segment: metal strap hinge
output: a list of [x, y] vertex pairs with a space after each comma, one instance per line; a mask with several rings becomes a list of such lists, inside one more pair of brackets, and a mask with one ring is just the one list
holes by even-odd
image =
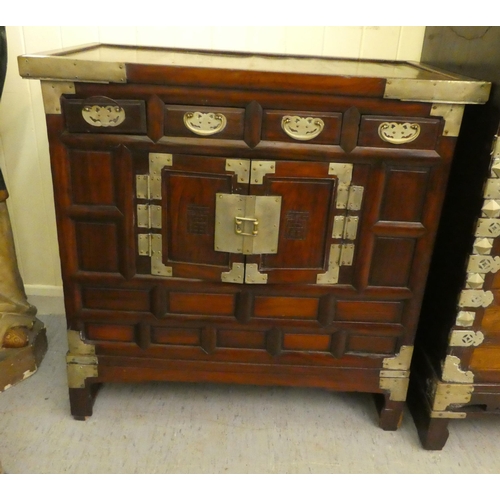
[[164, 167], [171, 166], [173, 165], [173, 158], [171, 154], [155, 153], [150, 153], [149, 158], [149, 174], [136, 175], [136, 195], [137, 199], [154, 200], [162, 200], [161, 173]]
[[162, 236], [159, 234], [153, 234], [149, 233], [147, 234], [138, 234], [138, 253], [142, 256], [147, 256], [151, 258], [151, 274], [161, 276], [172, 277], [172, 267], [164, 265], [162, 259]]
[[141, 228], [154, 229], [161, 229], [162, 225], [162, 209], [160, 205], [151, 205], [137, 204], [137, 227]]
[[253, 264], [233, 263], [230, 271], [221, 273], [221, 282], [234, 283], [259, 284], [263, 284], [267, 283], [268, 275], [259, 271], [257, 264]]

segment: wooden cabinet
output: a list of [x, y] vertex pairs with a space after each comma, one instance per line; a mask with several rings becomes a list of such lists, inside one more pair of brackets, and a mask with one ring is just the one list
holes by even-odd
[[93, 46], [42, 56], [22, 56], [19, 61], [22, 76], [41, 79], [48, 125], [69, 335], [68, 374], [72, 412], [77, 419], [91, 415], [94, 390], [99, 383], [155, 380], [289, 385], [374, 393], [381, 396], [381, 427], [396, 429], [405, 401], [415, 333], [426, 276], [464, 103], [485, 102], [490, 84], [436, 72], [414, 64], [120, 47]]
[[500, 402], [500, 277], [498, 264], [500, 251], [500, 193], [499, 189], [500, 143], [498, 139], [500, 132], [500, 56], [497, 48], [500, 42], [500, 27], [428, 27], [426, 31], [422, 60], [446, 69], [493, 82], [491, 97], [487, 104], [466, 109], [453, 163], [449, 186], [424, 299], [414, 358], [409, 404], [424, 447], [435, 450], [443, 448], [448, 437], [448, 425], [451, 420], [499, 414]]

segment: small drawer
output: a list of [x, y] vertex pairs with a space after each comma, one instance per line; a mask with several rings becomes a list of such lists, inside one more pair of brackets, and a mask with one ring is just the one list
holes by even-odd
[[241, 108], [217, 107], [192, 106], [184, 105], [167, 105], [165, 106], [164, 135], [172, 137], [192, 137], [234, 140], [243, 140], [244, 128], [245, 110]]
[[342, 113], [327, 113], [296, 111], [281, 110], [265, 110], [263, 114], [262, 133], [262, 139], [268, 141], [292, 142], [301, 143], [325, 144], [334, 145], [339, 144], [342, 119]]
[[370, 147], [415, 149], [434, 150], [438, 139], [442, 130], [442, 120], [421, 118], [385, 116], [362, 116], [361, 121], [358, 142], [358, 146]]
[[145, 101], [135, 100], [115, 100], [100, 96], [83, 99], [68, 99], [63, 102], [63, 108], [66, 122], [66, 126], [69, 132], [78, 133], [86, 132], [112, 134], [112, 133], [129, 134], [146, 134], [147, 130], [146, 109]]

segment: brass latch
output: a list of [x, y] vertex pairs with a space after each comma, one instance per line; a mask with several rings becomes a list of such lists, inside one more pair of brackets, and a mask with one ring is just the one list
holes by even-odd
[[216, 200], [215, 251], [249, 255], [262, 254], [276, 254], [278, 250], [278, 245], [281, 205], [281, 196], [257, 196], [217, 193]]
[[[259, 222], [257, 218], [235, 216], [235, 230], [236, 234], [243, 236], [258, 236], [258, 226]], [[251, 233], [247, 233], [243, 232], [243, 226], [244, 222], [250, 222], [254, 225]]]

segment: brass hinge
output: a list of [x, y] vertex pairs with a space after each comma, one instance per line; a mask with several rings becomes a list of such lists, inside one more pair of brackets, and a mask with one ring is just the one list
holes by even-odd
[[341, 215], [334, 217], [334, 221], [332, 235], [332, 239], [338, 239], [355, 240], [356, 238], [359, 220], [359, 217], [355, 216], [345, 216]]
[[159, 205], [141, 204], [137, 204], [137, 227], [141, 228], [154, 229], [161, 229], [162, 225], [162, 207]]
[[137, 199], [156, 200], [162, 200], [161, 179], [161, 171], [166, 166], [172, 166], [173, 163], [172, 154], [150, 153], [149, 158], [149, 174], [143, 175], [136, 175], [136, 195]]
[[337, 284], [339, 279], [340, 266], [351, 266], [353, 263], [355, 248], [355, 244], [345, 243], [343, 244], [332, 244], [330, 248], [329, 262], [328, 269], [325, 273], [321, 273], [317, 275], [316, 284]]
[[138, 234], [138, 253], [142, 256], [147, 256], [151, 258], [151, 274], [161, 276], [172, 277], [172, 268], [163, 264], [162, 259], [162, 236], [159, 234], [153, 234], [150, 233], [146, 234]]

